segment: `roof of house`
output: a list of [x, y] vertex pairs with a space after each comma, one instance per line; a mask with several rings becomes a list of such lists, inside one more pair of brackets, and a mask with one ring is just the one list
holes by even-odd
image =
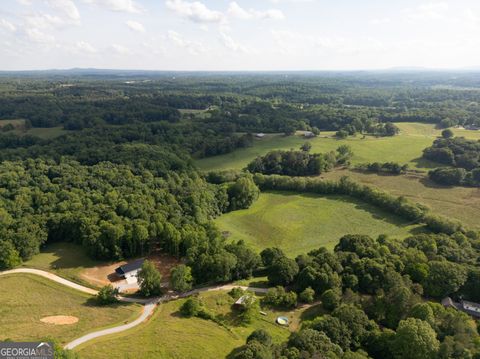
[[141, 258], [123, 265], [115, 269], [115, 272], [120, 275], [124, 275], [127, 273], [139, 270], [142, 266], [145, 260], [144, 258]]
[[462, 300], [461, 304], [464, 311], [468, 313], [477, 317], [480, 317], [480, 304], [472, 302]]
[[252, 297], [254, 301], [255, 299], [255, 297], [250, 296], [252, 295], [246, 294], [244, 295], [243, 295], [233, 304], [238, 305], [245, 305], [246, 302], [248, 298]]

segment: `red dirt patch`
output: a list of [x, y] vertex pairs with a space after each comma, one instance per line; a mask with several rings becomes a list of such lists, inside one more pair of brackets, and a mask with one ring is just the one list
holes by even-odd
[[[91, 284], [98, 286], [102, 286], [117, 282], [124, 279], [118, 277], [115, 273], [115, 269], [120, 266], [135, 259], [130, 259], [127, 261], [121, 261], [106, 265], [91, 267], [93, 268], [88, 268], [83, 271], [80, 276]], [[170, 255], [163, 253], [155, 253], [148, 256], [147, 259], [153, 262], [162, 275], [162, 282], [168, 281], [170, 276], [170, 269], [175, 266], [181, 263], [181, 261]]]

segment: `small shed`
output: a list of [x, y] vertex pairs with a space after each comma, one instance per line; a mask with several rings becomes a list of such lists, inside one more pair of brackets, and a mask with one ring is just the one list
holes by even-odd
[[240, 308], [244, 308], [248, 300], [250, 300], [251, 297], [253, 301], [255, 301], [255, 297], [251, 295], [247, 294], [246, 294], [244, 295], [243, 295], [235, 301], [234, 306], [235, 307]]
[[265, 134], [263, 133], [257, 133], [255, 136], [255, 137], [260, 138], [264, 138], [265, 136]]
[[115, 269], [115, 271], [118, 276], [126, 279], [127, 283], [133, 283], [137, 282], [137, 276], [145, 260], [146, 259], [142, 258], [129, 263], [122, 265]]

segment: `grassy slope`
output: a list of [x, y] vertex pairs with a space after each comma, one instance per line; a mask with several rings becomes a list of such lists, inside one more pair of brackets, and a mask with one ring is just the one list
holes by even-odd
[[[355, 154], [352, 160], [352, 164], [367, 162], [380, 161], [378, 162], [395, 161], [403, 164], [407, 163], [413, 168], [424, 170], [438, 166], [421, 158], [423, 149], [431, 145], [436, 136], [440, 135], [441, 131], [435, 129], [433, 125], [414, 123], [397, 123], [402, 132], [399, 136], [378, 138], [367, 135], [363, 140], [362, 136], [350, 137], [344, 140], [338, 140], [332, 137], [334, 133], [328, 132], [322, 132], [320, 137], [309, 140], [312, 145], [312, 152], [326, 152], [332, 150], [343, 144], [351, 146]], [[287, 150], [291, 148], [298, 149], [306, 140], [300, 136], [267, 135], [264, 139], [256, 139], [252, 147], [237, 150], [229, 154], [211, 157], [196, 161], [197, 166], [204, 171], [212, 170], [239, 169], [243, 168], [256, 157], [274, 149], [282, 149]], [[456, 135], [480, 140], [480, 131], [454, 130]]]
[[[290, 333], [287, 329], [280, 327], [274, 323], [275, 318], [284, 312], [274, 312], [268, 311], [268, 316], [261, 316], [248, 326], [239, 326], [236, 322], [236, 316], [232, 314], [231, 305], [233, 301], [226, 292], [205, 292], [201, 296], [208, 309], [217, 316], [223, 317], [231, 331], [213, 322], [197, 318], [183, 318], [178, 312], [181, 305], [185, 300], [179, 300], [163, 304], [159, 306], [150, 321], [130, 331], [94, 341], [79, 348], [79, 353], [82, 359], [118, 358], [141, 358], [184, 359], [193, 358], [212, 359], [223, 358], [229, 354], [233, 349], [244, 344], [247, 336], [255, 329], [262, 328], [268, 331], [277, 343], [286, 339]], [[302, 313], [294, 313], [295, 317]]]
[[[88, 295], [66, 287], [46, 279], [31, 275], [18, 274], [0, 277], [0, 340], [10, 339], [17, 341], [36, 341], [48, 336], [58, 339], [61, 343], [65, 343], [87, 333], [99, 328], [118, 325], [126, 321], [131, 321], [140, 314], [140, 306], [133, 304], [120, 304], [115, 306], [103, 307], [92, 305], [92, 297]], [[40, 319], [44, 317], [55, 315], [69, 315], [78, 317], [80, 321], [72, 325], [54, 325], [42, 323]]]
[[80, 273], [86, 268], [93, 267], [100, 264], [106, 264], [103, 262], [96, 261], [87, 256], [84, 249], [79, 245], [67, 242], [55, 242], [45, 246], [42, 250], [40, 254], [35, 255], [32, 259], [22, 264], [23, 267], [36, 268], [53, 272], [58, 275], [76, 282], [91, 286], [91, 283], [87, 283], [80, 277]]
[[470, 228], [480, 228], [480, 223], [478, 219], [480, 216], [480, 189], [467, 187], [447, 187], [437, 185], [425, 178], [420, 178], [417, 176], [391, 176], [379, 175], [371, 173], [363, 173], [350, 170], [339, 170], [322, 175], [322, 177], [329, 179], [338, 179], [342, 176], [346, 175], [359, 182], [385, 190], [393, 195], [404, 196], [412, 201], [426, 205], [436, 213], [459, 220]]
[[258, 250], [273, 246], [279, 247], [291, 256], [307, 252], [321, 246], [332, 248], [341, 236], [351, 233], [362, 234], [368, 234], [375, 237], [380, 234], [386, 234], [402, 237], [407, 236], [417, 226], [409, 226], [399, 218], [379, 210], [372, 206], [340, 196], [323, 196], [268, 192], [261, 194], [259, 199], [249, 209], [236, 211], [223, 215], [216, 220], [219, 230], [231, 232], [231, 239], [242, 239]]

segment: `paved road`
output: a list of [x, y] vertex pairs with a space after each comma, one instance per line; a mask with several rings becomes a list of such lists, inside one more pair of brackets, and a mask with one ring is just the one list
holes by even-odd
[[17, 268], [19, 269], [14, 269], [1, 272], [0, 271], [0, 275], [14, 274], [23, 273], [38, 275], [69, 287], [91, 295], [97, 295], [98, 291], [78, 284], [61, 277], [49, 272], [37, 269], [23, 268]]
[[[125, 302], [138, 303], [144, 304], [142, 314], [135, 320], [129, 323], [115, 327], [93, 332], [76, 339], [66, 345], [64, 349], [72, 349], [78, 346], [96, 338], [125, 331], [139, 325], [151, 316], [157, 304], [171, 300], [185, 297], [202, 292], [220, 290], [230, 290], [237, 287], [258, 293], [266, 293], [268, 289], [266, 288], [247, 287], [228, 284], [229, 285], [223, 285], [198, 288], [188, 292], [176, 295], [168, 294], [161, 297], [146, 299], [122, 297], [118, 297], [118, 299]], [[42, 270], [25, 268], [16, 269], [0, 272], [0, 276], [10, 274], [18, 274], [25, 273], [38, 275], [64, 285], [95, 296], [99, 291], [75, 283], [51, 273]]]
[[72, 349], [78, 346], [96, 338], [117, 333], [125, 331], [134, 327], [140, 324], [148, 318], [153, 312], [156, 305], [156, 301], [151, 301], [144, 306], [142, 313], [136, 320], [127, 324], [94, 332], [90, 333], [79, 338], [74, 340], [66, 345], [65, 345], [64, 349]]

